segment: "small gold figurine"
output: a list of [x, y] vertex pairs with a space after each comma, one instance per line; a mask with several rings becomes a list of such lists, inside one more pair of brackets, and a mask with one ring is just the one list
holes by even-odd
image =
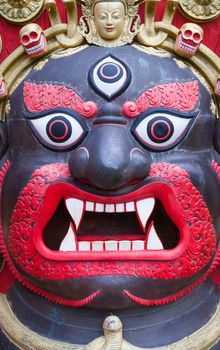
[[137, 35], [140, 21], [137, 13], [138, 11], [138, 6], [133, 4], [135, 3], [122, 0], [111, 1], [99, 0], [93, 1], [87, 1], [83, 2], [82, 9], [83, 15], [80, 20], [81, 33], [86, 39], [88, 43], [107, 47], [122, 46], [132, 42], [133, 38]]

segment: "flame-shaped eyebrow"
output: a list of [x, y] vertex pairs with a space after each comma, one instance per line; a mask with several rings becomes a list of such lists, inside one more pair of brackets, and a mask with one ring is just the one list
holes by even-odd
[[199, 90], [198, 81], [194, 80], [189, 82], [180, 83], [180, 82], [165, 84], [157, 85], [147, 90], [134, 102], [129, 101], [123, 104], [123, 111], [125, 115], [129, 118], [133, 118], [138, 116], [138, 115], [151, 108], [161, 107], [178, 110], [185, 112], [189, 112], [194, 110], [198, 103]]
[[85, 102], [82, 99], [75, 91], [62, 85], [56, 85], [44, 83], [45, 84], [40, 84], [25, 82], [23, 89], [23, 93], [24, 103], [28, 111], [33, 113], [37, 113], [57, 108], [67, 108], [72, 110], [87, 118], [91, 118], [95, 115], [97, 111], [97, 107], [95, 103], [91, 101]]

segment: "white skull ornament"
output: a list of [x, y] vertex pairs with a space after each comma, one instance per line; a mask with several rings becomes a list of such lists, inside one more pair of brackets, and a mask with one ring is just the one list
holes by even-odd
[[215, 94], [219, 96], [220, 96], [220, 76], [219, 74], [217, 81], [216, 80], [215, 90]]
[[6, 95], [7, 97], [7, 89], [5, 80], [1, 74], [0, 75], [0, 99], [3, 99]]
[[45, 35], [41, 27], [37, 24], [32, 23], [23, 27], [20, 31], [20, 41], [24, 49], [28, 55], [28, 56], [33, 57], [42, 55], [46, 53], [47, 51], [47, 43]]
[[175, 46], [175, 52], [180, 55], [184, 57], [189, 57], [194, 56], [197, 52], [200, 45], [203, 39], [203, 30], [199, 25], [192, 23], [186, 23], [181, 27], [176, 39]]

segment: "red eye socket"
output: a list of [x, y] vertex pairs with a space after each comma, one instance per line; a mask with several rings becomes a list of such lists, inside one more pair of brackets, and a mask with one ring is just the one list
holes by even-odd
[[24, 35], [22, 38], [22, 42], [23, 44], [27, 44], [29, 41], [30, 40], [28, 35]]
[[30, 35], [30, 37], [32, 40], [37, 39], [38, 35], [37, 32], [31, 32]]
[[184, 35], [186, 38], [190, 38], [192, 35], [192, 31], [188, 30], [187, 29], [184, 33]]
[[194, 33], [193, 36], [193, 38], [195, 41], [199, 41], [200, 39], [200, 34], [198, 33]]

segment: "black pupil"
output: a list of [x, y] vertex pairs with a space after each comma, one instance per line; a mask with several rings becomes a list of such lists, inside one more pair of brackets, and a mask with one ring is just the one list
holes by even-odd
[[151, 120], [148, 124], [147, 128], [147, 132], [150, 139], [154, 142], [158, 143], [162, 143], [168, 141], [172, 136], [174, 132], [174, 128], [173, 124], [168, 118], [161, 116], [160, 117], [156, 117]]
[[116, 67], [113, 65], [108, 65], [104, 67], [103, 72], [105, 76], [111, 77], [116, 75], [117, 73], [117, 67]]
[[65, 135], [66, 129], [67, 126], [65, 125], [61, 122], [58, 121], [54, 123], [51, 127], [51, 132], [53, 136], [59, 138]]
[[72, 133], [72, 128], [71, 124], [68, 119], [62, 116], [58, 116], [60, 117], [55, 117], [50, 120], [47, 125], [46, 129], [48, 137], [53, 141], [59, 143], [67, 141], [70, 137]]
[[163, 122], [160, 123], [156, 124], [154, 127], [154, 132], [156, 136], [156, 137], [161, 138], [166, 137], [164, 136], [168, 135], [169, 131], [168, 125]]

